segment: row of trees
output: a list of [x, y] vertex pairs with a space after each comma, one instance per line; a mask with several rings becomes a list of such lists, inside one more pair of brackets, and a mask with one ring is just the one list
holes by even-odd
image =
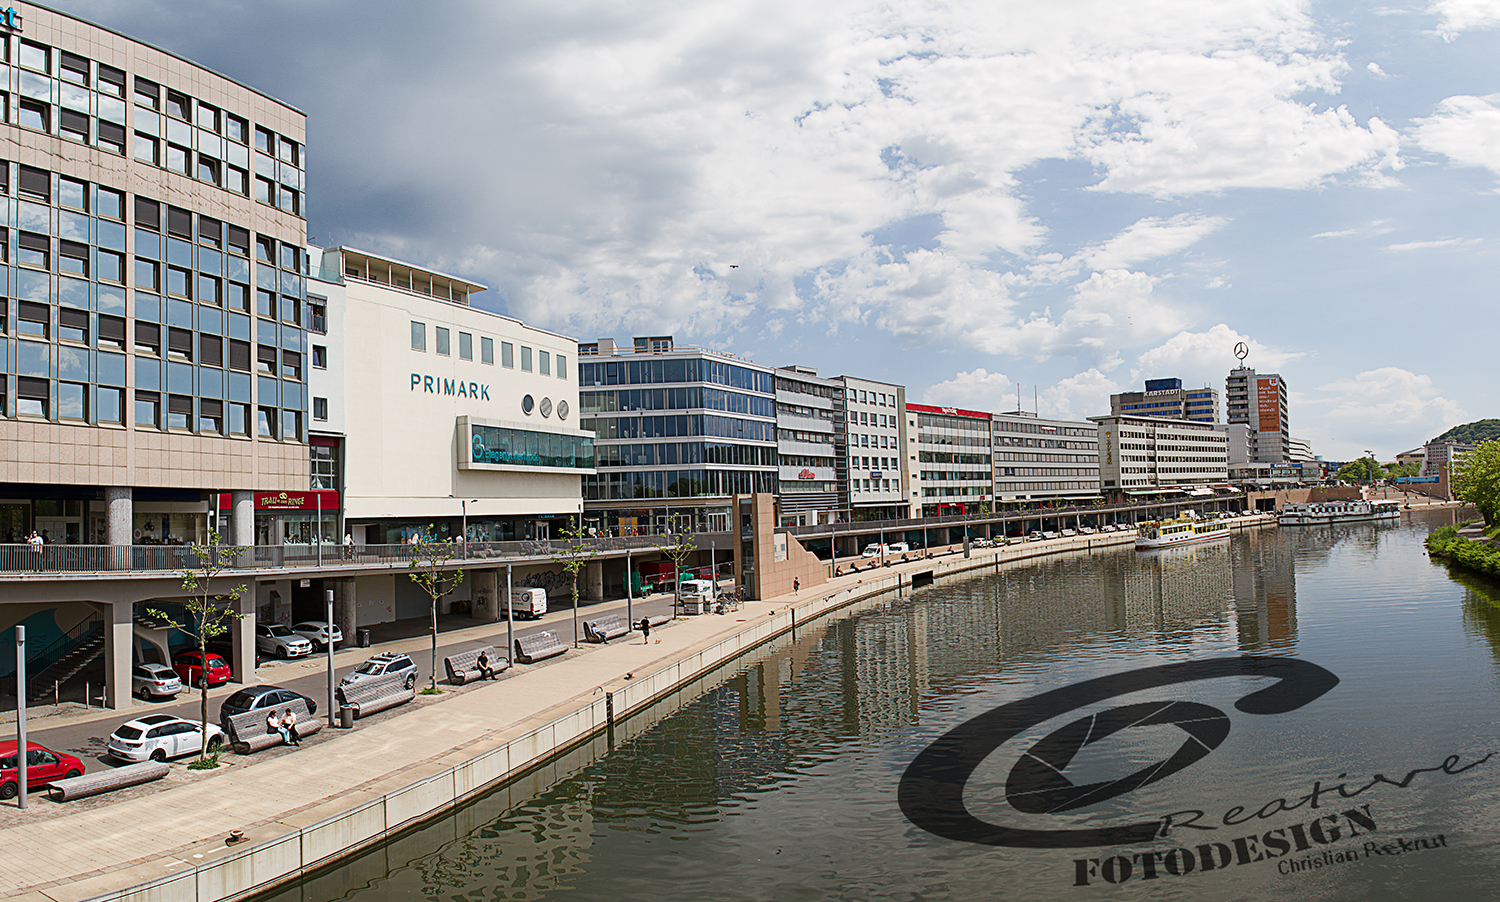
[[1487, 526], [1493, 526], [1500, 511], [1500, 439], [1480, 443], [1470, 452], [1454, 463], [1451, 472], [1451, 483], [1454, 496], [1474, 505], [1484, 519]]

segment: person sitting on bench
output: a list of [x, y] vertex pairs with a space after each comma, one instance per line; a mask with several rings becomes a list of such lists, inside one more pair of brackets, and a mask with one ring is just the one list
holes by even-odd
[[476, 667], [479, 672], [481, 679], [492, 680], [496, 678], [495, 672], [485, 651], [481, 651], [476, 662]]

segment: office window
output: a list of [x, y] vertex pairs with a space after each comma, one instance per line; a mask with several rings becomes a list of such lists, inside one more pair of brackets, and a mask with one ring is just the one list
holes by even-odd
[[240, 436], [249, 436], [249, 405], [241, 403], [229, 403], [228, 434]]
[[327, 324], [326, 303], [316, 303], [310, 300], [307, 305], [308, 317], [308, 330], [319, 334], [327, 334]]
[[191, 430], [193, 426], [193, 400], [191, 396], [175, 395], [168, 395], [167, 428], [177, 430]]
[[472, 335], [464, 332], [459, 332], [459, 355], [462, 360], [473, 360]]
[[236, 371], [249, 372], [251, 367], [251, 348], [248, 342], [230, 339], [229, 344], [229, 368]]
[[26, 232], [20, 232], [18, 239], [18, 251], [17, 260], [22, 265], [50, 271], [50, 252], [51, 242], [49, 236]]
[[532, 349], [525, 346], [521, 346], [520, 351], [520, 367], [521, 371], [530, 372], [533, 370], [532, 361]]
[[219, 132], [220, 110], [200, 102], [197, 108], [196, 122], [199, 127], [215, 132]]
[[60, 241], [59, 252], [59, 272], [88, 278], [89, 273], [89, 245], [68, 241]]
[[301, 381], [302, 377], [302, 370], [301, 353], [287, 350], [282, 352], [282, 374], [283, 378]]
[[165, 109], [168, 115], [186, 121], [191, 121], [191, 106], [189, 98], [180, 92], [168, 89], [166, 93], [167, 97]]
[[312, 402], [312, 416], [314, 420], [325, 421], [328, 419], [328, 403], [326, 398], [313, 397]]
[[488, 337], [481, 337], [481, 363], [492, 365], [494, 364], [494, 342], [492, 338]]
[[314, 368], [323, 369], [327, 369], [327, 346], [311, 345], [311, 366]]
[[501, 342], [501, 366], [508, 368], [514, 368], [514, 349], [512, 344], [508, 342]]
[[193, 350], [193, 331], [177, 328], [168, 328], [168, 356], [174, 359], [191, 361]]
[[277, 296], [275, 292], [257, 288], [256, 294], [257, 304], [256, 308], [258, 315], [274, 319], [276, 315]]
[[60, 56], [59, 76], [62, 80], [87, 87], [90, 83], [90, 63], [87, 58], [63, 51]]
[[134, 80], [134, 92], [135, 102], [140, 105], [155, 109], [159, 108], [160, 98], [160, 86], [155, 83], [137, 76]]
[[136, 320], [135, 325], [135, 353], [144, 354], [160, 355], [161, 349], [161, 328], [159, 324]]
[[89, 210], [88, 198], [89, 194], [88, 183], [60, 175], [58, 182], [58, 202], [61, 206], [85, 212]]
[[243, 312], [250, 313], [250, 289], [246, 284], [232, 283], [224, 283], [224, 297], [225, 305], [230, 309]]
[[88, 411], [87, 398], [88, 386], [83, 384], [64, 382], [59, 382], [57, 386], [58, 397], [57, 402], [58, 418], [64, 420], [77, 420], [86, 421], [88, 417]]
[[98, 122], [97, 139], [97, 146], [122, 156], [126, 154], [126, 132], [123, 126], [102, 120]]
[[450, 353], [450, 339], [449, 328], [438, 326], [435, 329], [435, 349], [437, 354], [447, 357]]
[[45, 73], [50, 73], [49, 62], [50, 48], [24, 40], [19, 42], [19, 62], [21, 66]]
[[538, 375], [550, 375], [550, 356], [549, 352], [538, 350]]
[[200, 303], [218, 306], [222, 304], [221, 280], [211, 276], [201, 275], [198, 277], [197, 298]]
[[276, 243], [274, 239], [265, 235], [258, 235], [255, 242], [256, 246], [256, 259], [259, 261], [274, 264], [275, 260], [275, 255]]
[[189, 161], [192, 153], [188, 149], [174, 144], [167, 143], [165, 167], [170, 170], [184, 175], [189, 174]]
[[98, 255], [97, 277], [101, 280], [120, 284], [124, 283], [123, 269], [124, 265], [124, 254], [100, 249]]
[[247, 143], [248, 127], [246, 120], [232, 115], [225, 115], [225, 133], [228, 138], [242, 144]]
[[255, 181], [255, 199], [260, 202], [270, 204], [274, 204], [276, 199], [276, 187], [274, 182], [269, 179], [256, 176]]
[[217, 185], [220, 180], [220, 161], [198, 154], [197, 179]]
[[257, 126], [255, 130], [255, 143], [256, 149], [268, 154], [274, 154], [275, 141], [275, 137], [274, 133], [262, 127]]
[[17, 330], [20, 335], [46, 339], [50, 338], [51, 308], [48, 304], [25, 301], [20, 301], [18, 305]]
[[125, 98], [126, 75], [124, 71], [102, 64], [98, 66], [96, 89], [103, 93], [118, 98]]
[[223, 339], [218, 336], [203, 334], [199, 335], [199, 364], [206, 366], [223, 367]]
[[274, 347], [259, 345], [257, 349], [257, 372], [273, 376], [277, 375], [277, 351]]
[[90, 324], [90, 317], [88, 311], [63, 307], [59, 309], [59, 336], [61, 340], [87, 344], [89, 340]]
[[192, 298], [192, 274], [187, 270], [168, 266], [167, 271], [167, 293], [174, 296]]
[[135, 159], [154, 165], [160, 165], [159, 143], [157, 138], [137, 132], [134, 137], [133, 154]]
[[300, 440], [302, 433], [302, 413], [298, 411], [284, 410], [280, 413], [282, 417], [282, 438], [294, 441]]
[[138, 196], [135, 200], [135, 224], [137, 228], [147, 229], [160, 232], [161, 228], [161, 222], [160, 203]]
[[24, 165], [19, 165], [19, 191], [22, 196], [49, 202], [51, 198], [51, 173], [46, 170]]
[[136, 391], [135, 396], [134, 422], [137, 427], [142, 426], [159, 427], [159, 418], [160, 396], [158, 392], [142, 391]]
[[249, 231], [245, 228], [233, 225], [228, 225], [226, 243], [228, 250], [241, 256], [249, 257], [250, 239]]
[[257, 408], [257, 434], [262, 437], [274, 438], [278, 437], [278, 425], [277, 412], [274, 408], [261, 407]]
[[98, 336], [100, 349], [107, 348], [123, 351], [126, 349], [125, 336], [125, 322], [123, 318], [100, 314], [98, 320]]
[[281, 300], [281, 321], [301, 326], [301, 303], [298, 298], [282, 295]]
[[216, 434], [223, 434], [223, 402], [212, 399], [200, 399], [199, 404], [199, 431], [203, 433]]
[[426, 339], [425, 324], [420, 322], [411, 321], [411, 349], [426, 352]]
[[561, 355], [556, 355], [555, 361], [556, 365], [556, 374], [559, 379], [567, 379], [567, 371], [566, 358]]
[[62, 108], [59, 112], [59, 135], [86, 144], [90, 143], [90, 120], [89, 115]]
[[222, 247], [223, 226], [219, 220], [207, 216], [199, 215], [198, 239], [199, 243], [215, 248]]
[[17, 415], [48, 418], [50, 414], [50, 384], [48, 379], [27, 377], [17, 378]]
[[154, 293], [160, 293], [160, 265], [154, 261], [137, 257], [135, 261], [135, 287]]
[[248, 194], [249, 175], [246, 170], [233, 166], [224, 166], [225, 175], [223, 187], [231, 192], [241, 195]]
[[100, 386], [96, 391], [97, 402], [96, 407], [97, 419], [100, 424], [113, 424], [118, 425], [123, 423], [123, 400], [124, 390], [120, 388]]

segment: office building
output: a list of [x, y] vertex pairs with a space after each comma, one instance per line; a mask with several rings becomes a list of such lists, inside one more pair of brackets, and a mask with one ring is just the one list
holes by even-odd
[[1029, 412], [1017, 411], [991, 415], [994, 496], [997, 502], [1016, 502], [1094, 499], [1100, 491], [1097, 428], [1094, 423], [1046, 419]]
[[1252, 431], [1250, 438], [1251, 461], [1280, 465], [1290, 460], [1291, 440], [1288, 421], [1287, 387], [1284, 379], [1278, 374], [1258, 374], [1254, 369], [1238, 367], [1230, 371], [1226, 381], [1226, 422], [1233, 424], [1247, 424]]
[[580, 427], [594, 434], [597, 473], [583, 477], [585, 520], [599, 528], [628, 532], [666, 530], [670, 518], [690, 530], [726, 531], [732, 496], [778, 492], [776, 378], [771, 369], [720, 351], [677, 346], [669, 336], [636, 338], [631, 347], [619, 347], [609, 338], [579, 345]]
[[836, 427], [841, 416], [834, 405], [844, 394], [842, 382], [818, 377], [815, 369], [789, 365], [775, 370], [776, 447], [778, 474], [779, 526], [794, 526], [831, 522], [841, 505], [836, 464], [838, 455]]
[[1428, 442], [1425, 446], [1420, 476], [1440, 476], [1451, 473], [1452, 465], [1474, 449], [1476, 445], [1449, 440]]
[[1310, 440], [1294, 437], [1288, 439], [1287, 458], [1287, 463], [1302, 463], [1315, 461]]
[[920, 505], [922, 517], [982, 511], [994, 498], [994, 479], [992, 455], [991, 414], [986, 412], [908, 403], [906, 407], [908, 456], [916, 458], [910, 481], [913, 505]]
[[1146, 380], [1144, 392], [1130, 392], [1111, 395], [1111, 415], [1126, 415], [1142, 417], [1157, 417], [1207, 423], [1218, 423], [1218, 392], [1213, 388], [1184, 389], [1179, 378]]
[[843, 387], [843, 415], [837, 435], [841, 444], [837, 460], [841, 507], [847, 520], [899, 519], [911, 516], [912, 505], [907, 486], [914, 459], [903, 453], [908, 444], [905, 390], [903, 386], [850, 376], [842, 376], [837, 378]]
[[[310, 249], [312, 272], [310, 464], [314, 483], [343, 516], [323, 531], [337, 541], [346, 533], [360, 544], [397, 544], [418, 533], [441, 539], [459, 536], [466, 522], [470, 543], [550, 538], [580, 515], [583, 477], [594, 474], [593, 433], [580, 430], [575, 340], [470, 305], [484, 285], [348, 247], [326, 250]], [[258, 514], [272, 541], [301, 541], [313, 513], [306, 502], [296, 513]]]
[[1089, 417], [1097, 425], [1101, 488], [1106, 497], [1117, 500], [1143, 495], [1182, 494], [1196, 497], [1214, 494], [1213, 485], [1226, 483], [1228, 476], [1228, 437], [1215, 424], [1134, 416]]

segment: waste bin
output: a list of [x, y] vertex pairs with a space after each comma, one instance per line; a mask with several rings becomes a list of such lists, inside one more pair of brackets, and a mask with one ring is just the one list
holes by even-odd
[[357, 644], [359, 648], [367, 648], [371, 646], [371, 634], [369, 628], [361, 628], [356, 630]]
[[345, 705], [340, 707], [339, 712], [339, 726], [343, 729], [353, 729], [355, 709], [351, 706]]

